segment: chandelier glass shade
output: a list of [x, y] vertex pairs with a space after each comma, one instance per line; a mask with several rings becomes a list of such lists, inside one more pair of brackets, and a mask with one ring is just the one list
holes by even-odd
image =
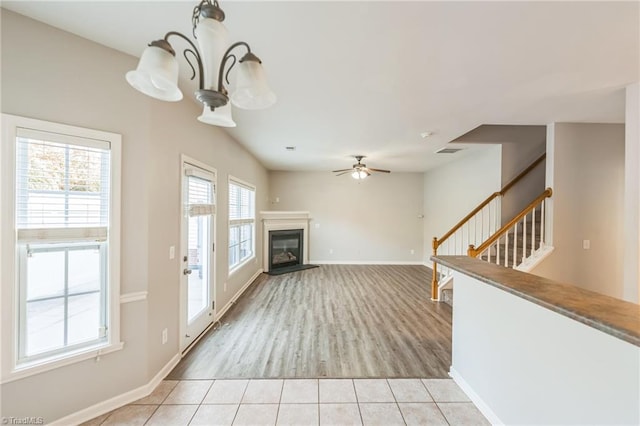
[[244, 109], [262, 109], [274, 104], [276, 100], [276, 96], [269, 87], [266, 78], [264, 70], [260, 63], [254, 60], [243, 60], [239, 65], [236, 88], [231, 97], [233, 104]]
[[[137, 90], [153, 98], [165, 101], [179, 101], [184, 97], [178, 86], [178, 74], [179, 68], [174, 49], [169, 42], [170, 37], [179, 37], [190, 45], [182, 52], [192, 72], [192, 81], [198, 75], [200, 83], [194, 97], [204, 105], [203, 113], [197, 119], [202, 122], [218, 126], [235, 127], [229, 100], [237, 107], [245, 109], [260, 109], [272, 106], [276, 101], [276, 96], [268, 85], [261, 60], [252, 52], [250, 46], [245, 42], [240, 41], [229, 45], [227, 28], [222, 23], [225, 17], [216, 0], [202, 0], [194, 9], [192, 18], [194, 35], [197, 45], [184, 35], [174, 31], [168, 32], [163, 39], [154, 41], [144, 50], [136, 69], [127, 73], [126, 78], [129, 84]], [[229, 72], [238, 64], [236, 88], [229, 96]], [[233, 52], [239, 48], [244, 48], [246, 52], [239, 61]]]
[[155, 46], [148, 46], [143, 52], [136, 69], [127, 73], [126, 78], [130, 85], [139, 91], [151, 97], [165, 101], [178, 101], [182, 99], [183, 95], [177, 85], [179, 68], [178, 63], [174, 55], [159, 47]]
[[236, 127], [236, 123], [233, 121], [231, 109], [231, 105], [229, 103], [225, 105], [217, 108], [213, 110], [205, 105], [202, 114], [198, 118], [199, 121], [208, 124], [223, 127]]

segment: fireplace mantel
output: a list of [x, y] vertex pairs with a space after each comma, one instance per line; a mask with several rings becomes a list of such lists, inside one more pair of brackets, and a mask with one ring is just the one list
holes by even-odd
[[263, 268], [267, 273], [270, 263], [268, 258], [269, 254], [269, 231], [280, 230], [286, 230], [303, 229], [302, 264], [308, 264], [309, 221], [311, 219], [309, 211], [261, 211], [260, 213], [263, 224]]

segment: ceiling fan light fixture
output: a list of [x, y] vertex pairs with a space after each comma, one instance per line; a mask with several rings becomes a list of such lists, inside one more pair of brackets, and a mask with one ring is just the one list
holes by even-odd
[[391, 172], [388, 170], [373, 168], [368, 167], [360, 161], [366, 157], [359, 155], [353, 157], [358, 161], [351, 168], [345, 169], [333, 170], [333, 173], [336, 173], [336, 176], [341, 176], [346, 174], [350, 174], [354, 179], [361, 180], [366, 178], [372, 174], [372, 172], [389, 173]]
[[364, 179], [370, 175], [365, 171], [363, 170], [355, 170], [352, 174], [351, 176], [355, 179], [357, 180], [361, 180]]

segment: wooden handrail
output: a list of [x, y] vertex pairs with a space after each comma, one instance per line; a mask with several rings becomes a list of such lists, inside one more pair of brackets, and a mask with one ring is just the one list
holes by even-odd
[[461, 220], [442, 237], [439, 239], [434, 238], [433, 243], [433, 248], [436, 249], [447, 239], [467, 222], [473, 216], [480, 211], [494, 199], [502, 194], [500, 192], [496, 192], [492, 194], [466, 216]]
[[525, 176], [530, 172], [539, 164], [546, 159], [546, 153], [544, 153], [519, 174], [502, 188], [499, 195], [504, 195], [507, 191], [517, 183]]
[[497, 231], [488, 239], [480, 245], [477, 249], [472, 245], [469, 246], [468, 252], [468, 256], [474, 257], [483, 252], [530, 212], [543, 200], [552, 196], [552, 188], [548, 188], [541, 194], [510, 221]]
[[[461, 220], [439, 239], [434, 236], [432, 242], [433, 254], [436, 257], [438, 248], [441, 245], [473, 217], [491, 203], [495, 198], [503, 196], [511, 188], [536, 167], [546, 158], [546, 153], [544, 153], [503, 187], [500, 191], [492, 194]], [[434, 261], [432, 271], [432, 300], [436, 301], [439, 300], [438, 295], [438, 275], [436, 262]], [[552, 196], [549, 188], [545, 193], [549, 191], [549, 196]], [[471, 251], [473, 246], [469, 246]]]
[[544, 153], [539, 157], [513, 179], [509, 182], [498, 192], [493, 193], [466, 216], [462, 219], [440, 238], [438, 239], [434, 237], [432, 245], [435, 251], [439, 246], [459, 229], [470, 219], [498, 196], [502, 196], [511, 188], [529, 173], [546, 158], [546, 153]]

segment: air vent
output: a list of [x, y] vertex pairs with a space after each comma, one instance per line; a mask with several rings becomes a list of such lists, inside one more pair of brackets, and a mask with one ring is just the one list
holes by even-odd
[[452, 154], [457, 152], [463, 150], [463, 148], [447, 148], [445, 147], [435, 151], [435, 153], [440, 154]]
[[288, 151], [295, 151], [296, 149], [296, 147], [294, 146], [287, 146], [284, 148]]

